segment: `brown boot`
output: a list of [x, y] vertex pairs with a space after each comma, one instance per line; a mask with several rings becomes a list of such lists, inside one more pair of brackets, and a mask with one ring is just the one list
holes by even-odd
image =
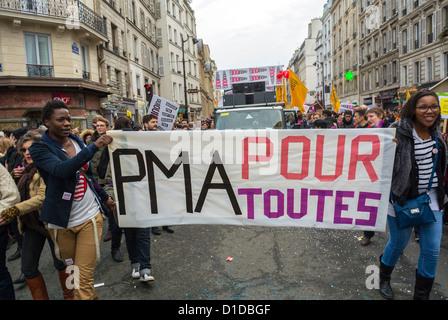
[[74, 298], [74, 289], [68, 289], [66, 283], [67, 279], [70, 275], [66, 273], [66, 271], [65, 269], [61, 271], [59, 271], [59, 277], [63, 293], [64, 300], [73, 300]]
[[26, 279], [26, 282], [28, 286], [32, 296], [34, 300], [49, 300], [49, 299], [45, 282], [43, 277], [42, 274], [37, 277], [32, 279]]

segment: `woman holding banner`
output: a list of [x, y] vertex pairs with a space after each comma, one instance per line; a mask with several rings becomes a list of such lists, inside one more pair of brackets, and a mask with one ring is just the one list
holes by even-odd
[[[405, 201], [413, 199], [426, 192], [430, 184], [431, 173], [434, 169], [432, 186], [429, 191], [430, 205], [436, 221], [426, 223], [419, 226], [420, 244], [421, 249], [416, 272], [414, 299], [425, 300], [429, 298], [435, 276], [442, 234], [442, 211], [444, 199], [444, 192], [443, 179], [446, 168], [446, 146], [442, 139], [440, 124], [441, 119], [439, 102], [436, 94], [431, 91], [420, 91], [413, 95], [404, 106], [401, 113], [401, 119], [390, 126], [396, 130], [397, 146], [393, 171], [391, 189], [391, 197], [396, 205], [403, 206]], [[387, 299], [393, 299], [394, 295], [390, 285], [391, 274], [401, 254], [407, 245], [414, 226], [399, 228], [397, 217], [403, 213], [397, 213], [391, 202], [388, 213], [388, 224], [390, 232], [390, 238], [380, 258], [380, 294]]]
[[61, 101], [53, 100], [46, 103], [42, 111], [42, 119], [47, 128], [42, 137], [40, 142], [34, 142], [29, 149], [30, 154], [46, 185], [46, 194], [41, 211], [40, 220], [48, 224], [48, 230], [54, 243], [56, 256], [74, 271], [74, 300], [89, 300], [98, 298], [94, 288], [93, 275], [99, 255], [99, 240], [101, 236], [102, 226], [101, 202], [105, 203], [110, 209], [115, 209], [115, 203], [102, 188], [95, 189], [96, 182], [92, 175], [90, 160], [100, 148], [111, 143], [112, 137], [104, 135], [97, 139], [94, 143], [87, 147], [80, 138], [70, 132], [71, 124], [71, 117], [68, 107]]

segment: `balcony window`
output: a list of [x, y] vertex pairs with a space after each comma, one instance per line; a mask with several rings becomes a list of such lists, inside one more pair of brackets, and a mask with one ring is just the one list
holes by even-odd
[[48, 15], [49, 11], [48, 8], [48, 4], [46, 0], [20, 0], [21, 10], [21, 12], [28, 13], [39, 14], [44, 15]]
[[52, 62], [50, 42], [50, 38], [48, 35], [32, 34], [25, 34], [25, 46], [26, 60], [27, 70], [28, 76], [33, 77], [53, 77], [53, 67]]

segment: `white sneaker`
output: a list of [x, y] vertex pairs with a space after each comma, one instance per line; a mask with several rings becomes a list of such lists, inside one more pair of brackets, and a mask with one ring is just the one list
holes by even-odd
[[137, 268], [132, 268], [132, 272], [131, 274], [132, 278], [137, 279], [138, 279], [140, 278], [140, 274], [138, 266]]
[[140, 274], [140, 281], [146, 282], [149, 281], [153, 281], [155, 280], [152, 274], [152, 270], [148, 271], [150, 272], [145, 272]]

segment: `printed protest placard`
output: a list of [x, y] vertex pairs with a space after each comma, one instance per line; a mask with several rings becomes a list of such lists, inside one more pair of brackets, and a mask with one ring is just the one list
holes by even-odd
[[442, 119], [448, 119], [448, 94], [438, 94], [440, 107], [441, 109], [441, 115]]
[[151, 102], [148, 108], [148, 114], [152, 114], [158, 117], [158, 131], [171, 131], [172, 127], [177, 116], [177, 113], [179, 109], [179, 105], [156, 95], [153, 95]]
[[387, 211], [395, 149], [395, 144], [392, 140], [395, 135], [395, 129], [385, 129], [293, 130], [224, 130], [153, 132], [132, 132], [108, 131], [114, 140], [109, 148], [118, 213], [118, 222], [121, 227], [142, 227], [184, 224], [215, 224], [310, 227], [385, 231]]

